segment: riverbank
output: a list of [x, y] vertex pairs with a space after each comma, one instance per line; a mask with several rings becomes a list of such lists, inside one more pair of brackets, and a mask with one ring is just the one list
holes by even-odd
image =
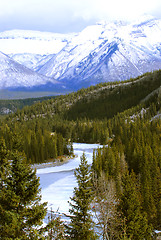
[[59, 157], [55, 159], [50, 159], [52, 160], [43, 163], [33, 164], [30, 166], [34, 169], [40, 169], [52, 167], [60, 166], [64, 164], [65, 163], [66, 163], [71, 159], [75, 158], [77, 156], [73, 155], [62, 155], [64, 156], [59, 156]]
[[[90, 166], [92, 164], [93, 150], [101, 146], [97, 144], [74, 143], [73, 144], [73, 148], [75, 156], [76, 157], [70, 157], [64, 158], [65, 162], [55, 161], [57, 162], [51, 163], [59, 166], [50, 167], [49, 168], [47, 164], [39, 164], [38, 168], [42, 168], [41, 169], [37, 169], [36, 173], [37, 175], [40, 179], [40, 185], [42, 197], [42, 202], [48, 202], [48, 203], [47, 207], [50, 212], [51, 207], [54, 212], [56, 212], [59, 208], [59, 213], [61, 214], [70, 214], [69, 211], [69, 207], [70, 207], [68, 202], [73, 195], [73, 191], [75, 186], [77, 186], [77, 182], [74, 173], [75, 169], [79, 167], [80, 161], [80, 159], [83, 153], [85, 153], [88, 163]], [[62, 220], [66, 220], [67, 219], [63, 215]]]

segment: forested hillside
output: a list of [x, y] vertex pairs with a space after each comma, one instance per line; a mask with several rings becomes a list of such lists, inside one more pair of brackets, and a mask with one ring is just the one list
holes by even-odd
[[[138, 78], [123, 82], [107, 83], [100, 84], [89, 88], [80, 90], [67, 95], [56, 97], [51, 97], [51, 99], [41, 102], [40, 101], [31, 106], [27, 106], [13, 114], [9, 114], [5, 120], [1, 125], [1, 134], [6, 140], [8, 147], [12, 149], [14, 146], [14, 141], [19, 141], [17, 144], [22, 152], [23, 149], [32, 162], [42, 162], [44, 159], [59, 155], [59, 151], [61, 153], [68, 151], [64, 149], [63, 151], [58, 148], [54, 154], [46, 153], [45, 151], [53, 152], [51, 140], [57, 145], [61, 145], [61, 148], [65, 148], [63, 144], [59, 144], [59, 142], [75, 141], [82, 142], [107, 144], [108, 142], [113, 140], [114, 131], [113, 126], [120, 113], [127, 118], [131, 115], [140, 113], [142, 108], [143, 115], [148, 116], [149, 114], [153, 115], [157, 114], [159, 110], [158, 101], [160, 95], [161, 71], [157, 71], [153, 73], [148, 73]], [[24, 101], [30, 103], [34, 99], [24, 100]], [[21, 104], [23, 100], [16, 102], [13, 103]], [[153, 108], [153, 114], [150, 113], [150, 108]], [[45, 153], [40, 154], [39, 148]], [[46, 148], [47, 145], [51, 145], [51, 147]], [[153, 103], [153, 107], [149, 106]], [[17, 140], [15, 139], [17, 135]]]
[[[152, 230], [155, 229], [161, 230], [161, 118], [161, 71], [157, 71], [152, 73], [148, 73], [138, 78], [123, 82], [107, 83], [101, 84], [66, 95], [53, 98], [49, 100], [37, 103], [32, 106], [27, 106], [13, 114], [8, 115], [6, 119], [1, 122], [0, 135], [5, 141], [6, 145], [9, 150], [15, 150], [24, 151], [28, 158], [32, 162], [42, 162], [46, 159], [53, 158], [63, 154], [69, 154], [72, 149], [71, 143], [74, 141], [78, 142], [99, 143], [106, 145], [101, 149], [96, 150], [93, 155], [92, 173], [94, 174], [93, 183], [95, 195], [95, 204], [98, 208], [96, 212], [99, 212], [100, 221], [104, 235], [110, 237], [105, 239], [152, 239]], [[112, 189], [112, 199], [110, 204], [109, 191], [106, 189]], [[101, 205], [103, 201], [104, 207], [107, 211], [102, 210]], [[111, 211], [113, 215], [107, 215]]]
[[16, 112], [19, 108], [19, 110], [23, 108], [25, 106], [30, 106], [37, 102], [41, 102], [45, 100], [52, 98], [50, 97], [41, 97], [39, 98], [29, 98], [25, 99], [9, 100], [0, 100], [0, 115], [4, 115], [10, 113]]

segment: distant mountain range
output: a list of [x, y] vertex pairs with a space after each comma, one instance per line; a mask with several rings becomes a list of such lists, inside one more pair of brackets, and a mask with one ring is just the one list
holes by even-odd
[[119, 81], [135, 77], [144, 73], [159, 69], [161, 68], [161, 20], [149, 16], [145, 16], [140, 19], [132, 23], [118, 22], [100, 22], [95, 25], [89, 26], [79, 33], [67, 34], [60, 34], [40, 32], [19, 30], [8, 31], [0, 33], [0, 89], [17, 88], [52, 89], [60, 92], [61, 89], [71, 91], [101, 82], [110, 81]]

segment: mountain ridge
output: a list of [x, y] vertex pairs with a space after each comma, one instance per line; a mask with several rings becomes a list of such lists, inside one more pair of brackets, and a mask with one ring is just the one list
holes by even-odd
[[[142, 74], [156, 70], [161, 69], [161, 42], [160, 38], [161, 34], [161, 20], [148, 16], [144, 16], [143, 18], [132, 23], [120, 22], [100, 22], [95, 25], [89, 26], [79, 33], [65, 34], [45, 33], [30, 31], [17, 30], [0, 33], [0, 50], [16, 61], [30, 69], [40, 76], [45, 76], [44, 79], [48, 78], [49, 83], [53, 84], [53, 89], [58, 83], [58, 85], [71, 90], [71, 91], [97, 84], [97, 83], [109, 81], [121, 81], [136, 77]], [[1, 76], [0, 86], [4, 86], [4, 80]], [[47, 87], [45, 79], [43, 85], [41, 80], [39, 84]], [[32, 86], [36, 88], [38, 84], [33, 85], [31, 79], [30, 81]], [[18, 44], [20, 45], [19, 49], [13, 47]], [[21, 86], [26, 88], [26, 85], [23, 86], [23, 81]]]
[[4, 55], [1, 51], [0, 54], [0, 70], [1, 74], [0, 89], [19, 89], [17, 88], [31, 89], [35, 87], [39, 87], [40, 88], [47, 85], [47, 84], [52, 85], [57, 89], [58, 89], [61, 84], [55, 80], [42, 75], [37, 73], [23, 65], [15, 61], [5, 54]]
[[[149, 19], [142, 23], [131, 25], [118, 25], [113, 23], [111, 27], [111, 23], [104, 25], [90, 26], [85, 29], [62, 49], [58, 54], [51, 59], [43, 66], [39, 72], [48, 76], [54, 77], [55, 79], [73, 82], [79, 81], [90, 80], [95, 77], [98, 81], [93, 81], [93, 83], [97, 83], [103, 80], [110, 81], [122, 80], [128, 79], [131, 77], [135, 77], [148, 71], [152, 71], [161, 68], [161, 45], [156, 37], [161, 33], [161, 21], [153, 19]], [[152, 33], [155, 37], [151, 38]], [[90, 38], [92, 34], [94, 38]], [[83, 54], [80, 56], [80, 52]]]

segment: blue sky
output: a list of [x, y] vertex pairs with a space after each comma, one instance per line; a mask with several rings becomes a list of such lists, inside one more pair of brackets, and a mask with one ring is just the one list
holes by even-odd
[[130, 21], [135, 19], [142, 15], [147, 14], [152, 15], [158, 18], [161, 18], [161, 0], [0, 0], [0, 31], [15, 29], [21, 29], [34, 30], [56, 32], [63, 33], [76, 32], [80, 31], [88, 25], [93, 24], [99, 21], [104, 20], [108, 21], [115, 20], [126, 20]]

